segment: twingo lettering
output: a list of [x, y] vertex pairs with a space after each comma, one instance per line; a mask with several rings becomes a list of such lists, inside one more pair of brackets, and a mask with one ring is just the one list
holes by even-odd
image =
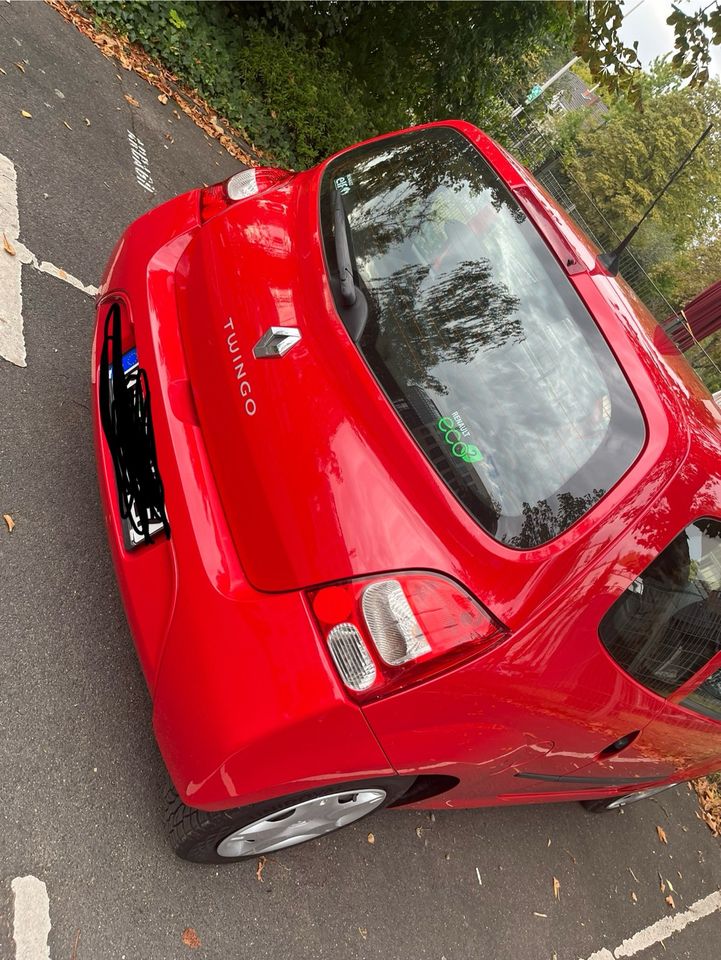
[[245, 369], [245, 363], [239, 347], [237, 335], [234, 330], [234, 325], [231, 317], [229, 317], [227, 323], [223, 325], [227, 332], [226, 337], [226, 343], [238, 384], [239, 393], [243, 399], [245, 412], [249, 416], [254, 416], [257, 410], [256, 402], [251, 395], [252, 388]]

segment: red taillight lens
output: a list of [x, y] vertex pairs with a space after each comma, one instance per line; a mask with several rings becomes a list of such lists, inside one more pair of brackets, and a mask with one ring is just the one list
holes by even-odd
[[236, 202], [252, 197], [291, 177], [292, 173], [281, 168], [261, 167], [242, 170], [225, 181], [205, 188], [200, 191], [200, 220], [204, 223]]
[[357, 699], [373, 699], [416, 683], [489, 649], [503, 639], [504, 631], [499, 623], [456, 583], [441, 576], [423, 573], [406, 573], [393, 576], [361, 580], [325, 587], [309, 593], [309, 598], [332, 658], [344, 683]]

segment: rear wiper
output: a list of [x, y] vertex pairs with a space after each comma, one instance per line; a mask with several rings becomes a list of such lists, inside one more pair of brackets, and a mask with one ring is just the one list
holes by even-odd
[[336, 258], [338, 266], [341, 289], [341, 298], [344, 305], [349, 307], [354, 305], [357, 297], [353, 271], [353, 260], [348, 239], [348, 221], [341, 194], [336, 188], [334, 204], [334, 235]]
[[352, 340], [358, 342], [364, 330], [368, 316], [368, 307], [365, 297], [355, 283], [355, 260], [349, 240], [349, 225], [341, 193], [336, 188], [334, 202], [334, 243], [340, 284], [341, 318]]

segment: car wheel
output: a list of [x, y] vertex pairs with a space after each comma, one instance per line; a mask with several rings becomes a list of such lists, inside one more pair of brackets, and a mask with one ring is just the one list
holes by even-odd
[[581, 801], [587, 811], [598, 813], [620, 809], [628, 805], [654, 796], [678, 784], [674, 783], [658, 787], [653, 787], [620, 796], [597, 800]]
[[165, 814], [172, 846], [180, 857], [194, 862], [227, 863], [264, 855], [332, 833], [398, 800], [412, 785], [414, 777], [393, 777], [364, 782], [337, 784], [319, 790], [289, 795], [249, 806], [214, 812], [198, 810], [183, 803], [174, 788], [169, 787]]

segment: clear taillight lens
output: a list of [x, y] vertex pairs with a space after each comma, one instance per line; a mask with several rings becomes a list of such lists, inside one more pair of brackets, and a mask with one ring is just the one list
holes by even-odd
[[235, 203], [256, 195], [285, 180], [289, 179], [293, 174], [289, 171], [280, 168], [266, 167], [257, 167], [243, 170], [223, 182], [206, 187], [200, 191], [200, 218], [203, 223]]
[[396, 580], [386, 580], [372, 584], [364, 589], [362, 596], [362, 609], [365, 622], [378, 652], [386, 664], [396, 666], [418, 658], [432, 650], [421, 629], [400, 583]]
[[330, 630], [327, 637], [328, 647], [334, 662], [345, 684], [351, 689], [358, 692], [368, 689], [374, 682], [376, 678], [376, 671], [374, 663], [357, 628], [352, 623], [343, 623], [337, 625]]
[[346, 687], [360, 700], [373, 699], [412, 685], [488, 650], [504, 638], [504, 629], [478, 602], [456, 583], [444, 577], [423, 573], [404, 573], [392, 577], [357, 580], [322, 588], [309, 593], [312, 608], [323, 633], [334, 663]]

